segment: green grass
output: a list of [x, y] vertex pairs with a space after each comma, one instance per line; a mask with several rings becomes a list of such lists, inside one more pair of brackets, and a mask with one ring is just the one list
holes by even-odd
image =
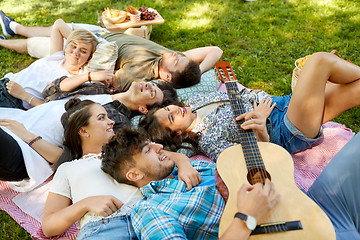
[[[126, 1], [94, 0], [90, 1], [80, 0], [19, 0], [15, 7], [13, 0], [1, 0], [0, 8], [24, 25], [51, 25], [54, 20], [61, 17], [67, 22], [79, 22], [97, 24], [97, 17], [96, 12], [105, 7], [123, 9], [129, 4], [138, 7], [143, 5], [157, 9], [165, 20], [164, 24], [153, 26], [152, 40], [171, 49], [182, 51], [192, 48], [210, 45], [216, 45], [224, 50], [223, 60], [231, 63], [237, 73], [237, 77], [242, 84], [251, 88], [261, 88], [274, 95], [290, 94], [291, 75], [295, 59], [319, 51], [330, 51], [336, 48], [342, 57], [360, 65], [360, 56], [357, 51], [360, 37], [360, 17], [358, 13], [360, 9], [360, 2], [351, 0], [261, 0], [245, 3], [240, 0], [215, 0], [211, 1], [199, 0], [158, 0]], [[0, 72], [1, 76], [10, 71], [16, 72], [30, 64], [35, 59], [4, 49], [0, 49]], [[360, 131], [359, 119], [360, 111], [359, 107], [347, 111], [334, 120], [344, 124], [355, 132]], [[22, 235], [12, 236], [18, 231], [16, 226], [12, 226], [0, 235], [7, 234], [14, 239], [24, 239]], [[0, 216], [4, 225], [8, 220]]]

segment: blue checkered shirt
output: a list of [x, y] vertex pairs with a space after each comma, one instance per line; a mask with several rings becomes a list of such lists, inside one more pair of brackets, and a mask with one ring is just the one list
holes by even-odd
[[[195, 187], [191, 190], [187, 192], [185, 184], [181, 181], [173, 179], [166, 179], [159, 181], [154, 181], [145, 186], [140, 188], [144, 196], [135, 207], [131, 215], [132, 223], [135, 231], [139, 239], [152, 239], [156, 240], [173, 239], [217, 239], [219, 222], [225, 203], [215, 185], [199, 186]], [[215, 164], [210, 162], [194, 161], [192, 164], [194, 168], [198, 170], [201, 176], [214, 176], [215, 172]], [[172, 175], [177, 176], [176, 168]]]

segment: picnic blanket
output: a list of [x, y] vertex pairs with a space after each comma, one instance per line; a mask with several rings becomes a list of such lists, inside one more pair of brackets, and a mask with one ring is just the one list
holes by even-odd
[[[66, 232], [59, 236], [51, 238], [46, 238], [41, 229], [41, 218], [44, 205], [51, 182], [51, 177], [44, 184], [30, 192], [24, 193], [17, 192], [11, 189], [7, 183], [0, 181], [0, 209], [5, 211], [35, 239], [76, 239], [78, 228], [74, 225]], [[324, 138], [320, 139], [313, 148], [292, 155], [294, 162], [294, 174], [295, 182], [300, 189], [307, 190], [315, 180], [324, 168], [336, 153], [353, 137], [354, 133], [343, 125], [334, 122], [330, 122], [323, 125], [324, 131]], [[227, 188], [217, 174], [215, 181], [219, 190], [225, 199], [227, 199]], [[191, 158], [192, 161], [201, 160], [212, 161], [208, 158], [202, 155], [198, 155]], [[204, 78], [206, 81], [206, 77], [213, 81], [213, 72], [209, 72]], [[225, 91], [225, 87], [222, 83], [218, 91]], [[219, 87], [214, 85], [209, 91]], [[245, 88], [240, 84], [238, 84], [239, 89]]]
[[33, 239], [66, 239], [75, 240], [79, 230], [77, 228], [75, 224], [65, 233], [56, 237], [48, 238], [43, 234], [41, 226], [41, 218], [48, 191], [49, 189], [52, 177], [50, 177], [46, 182], [32, 191], [28, 192], [22, 193], [17, 192], [10, 188], [7, 182], [0, 181], [0, 209], [5, 211], [22, 227], [31, 235]]
[[[324, 138], [320, 140], [312, 149], [297, 153], [292, 155], [294, 162], [294, 172], [295, 182], [300, 189], [307, 190], [332, 158], [354, 135], [352, 131], [341, 124], [329, 122], [323, 125], [324, 131]], [[13, 219], [36, 239], [47, 239], [41, 229], [41, 217], [42, 211], [50, 181], [48, 180], [45, 184], [31, 192], [25, 193], [19, 193], [11, 189], [6, 182], [0, 181], [0, 208], [8, 213]], [[76, 239], [78, 229], [73, 225], [67, 232], [60, 236], [52, 239]], [[224, 197], [227, 198], [227, 191], [226, 187], [218, 175], [215, 179], [218, 188]], [[208, 157], [198, 155], [191, 158], [191, 160], [204, 160], [211, 161]]]

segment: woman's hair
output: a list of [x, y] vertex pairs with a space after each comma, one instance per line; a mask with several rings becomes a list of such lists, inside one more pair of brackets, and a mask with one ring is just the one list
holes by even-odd
[[162, 103], [161, 104], [161, 105], [166, 106], [179, 103], [179, 101], [177, 93], [175, 89], [171, 84], [167, 82], [162, 81], [156, 84], [162, 91], [164, 95], [164, 98]]
[[96, 37], [90, 32], [87, 30], [83, 29], [79, 29], [71, 32], [67, 39], [67, 43], [66, 45], [75, 40], [76, 41], [80, 41], [88, 43], [92, 44], [91, 55], [95, 52], [98, 41]]
[[55, 171], [62, 163], [76, 159], [82, 157], [83, 153], [82, 154], [81, 139], [79, 133], [80, 128], [88, 125], [91, 114], [89, 110], [90, 105], [97, 104], [90, 100], [81, 100], [77, 98], [72, 98], [65, 104], [65, 108], [66, 112], [61, 116], [61, 122], [63, 126], [64, 130], [64, 142], [63, 144], [64, 148], [63, 152], [57, 161], [52, 166]]
[[[158, 81], [160, 82], [154, 82], [159, 88], [163, 93], [164, 97], [163, 96], [163, 101], [160, 103], [155, 103], [152, 105], [147, 105], [147, 109], [149, 110], [153, 108], [159, 108], [174, 104], [174, 105], [183, 104], [179, 101], [178, 96], [176, 90], [170, 83], [162, 81]], [[134, 116], [139, 115], [141, 114], [137, 111], [132, 111], [132, 115]]]
[[143, 128], [147, 131], [150, 138], [153, 142], [159, 143], [167, 147], [172, 151], [176, 151], [181, 148], [190, 148], [183, 145], [184, 142], [191, 144], [195, 151], [199, 154], [198, 143], [201, 136], [200, 133], [195, 133], [191, 131], [186, 131], [179, 133], [172, 131], [170, 128], [162, 126], [154, 115], [156, 111], [160, 109], [159, 107], [154, 107], [141, 119], [138, 126]]

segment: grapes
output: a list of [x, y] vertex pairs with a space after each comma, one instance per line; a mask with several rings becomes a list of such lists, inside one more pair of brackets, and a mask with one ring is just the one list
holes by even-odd
[[139, 8], [139, 10], [141, 13], [141, 20], [151, 20], [155, 19], [156, 14], [157, 15], [154, 11], [150, 11], [149, 12], [148, 7], [143, 6]]

